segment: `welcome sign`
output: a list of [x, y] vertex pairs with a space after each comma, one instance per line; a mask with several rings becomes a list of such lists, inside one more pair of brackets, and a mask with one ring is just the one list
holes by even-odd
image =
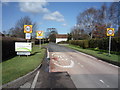
[[24, 52], [23, 51], [27, 52], [31, 52], [32, 50], [32, 43], [28, 42], [15, 42], [15, 51], [18, 52], [22, 52], [20, 51]]

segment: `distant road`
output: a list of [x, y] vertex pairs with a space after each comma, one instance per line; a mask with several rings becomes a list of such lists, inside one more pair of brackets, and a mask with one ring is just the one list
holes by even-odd
[[48, 47], [50, 54], [50, 72], [63, 72], [67, 71], [71, 77], [72, 80], [77, 88], [118, 88], [118, 67], [113, 65], [97, 59], [93, 57], [76, 51], [53, 43], [50, 43], [48, 46]]

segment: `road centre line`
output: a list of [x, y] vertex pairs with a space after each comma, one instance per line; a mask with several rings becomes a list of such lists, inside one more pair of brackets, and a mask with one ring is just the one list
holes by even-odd
[[34, 89], [37, 82], [37, 81], [40, 71], [38, 71], [35, 77], [31, 86], [31, 90], [33, 90]]

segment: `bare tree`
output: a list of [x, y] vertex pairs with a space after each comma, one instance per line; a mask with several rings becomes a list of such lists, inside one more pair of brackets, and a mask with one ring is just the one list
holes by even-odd
[[33, 27], [32, 28], [33, 32], [33, 36], [35, 36], [35, 32], [37, 29], [37, 24], [33, 22], [32, 21], [28, 16], [26, 16], [17, 21], [17, 23], [16, 23], [14, 28], [11, 28], [9, 33], [13, 34], [14, 36], [24, 38], [25, 37], [24, 30], [24, 25], [32, 25]]
[[89, 36], [84, 32], [85, 31], [78, 26], [80, 25], [77, 25], [72, 28], [70, 33], [71, 33], [73, 41], [74, 40], [87, 39]]
[[91, 34], [92, 35], [90, 35], [92, 39], [93, 35], [93, 31], [95, 27], [96, 19], [97, 10], [94, 8], [90, 8], [84, 11], [84, 12], [79, 14], [77, 18], [77, 24], [82, 24], [82, 26], [87, 32]]
[[56, 28], [48, 28], [47, 31], [46, 38], [47, 36], [50, 40], [50, 42], [56, 42], [56, 36], [58, 33]]
[[110, 27], [116, 28], [118, 31], [119, 26], [118, 28], [119, 22], [118, 20], [120, 19], [119, 13], [120, 13], [119, 3], [118, 2], [114, 2], [110, 5], [108, 14], [109, 16], [108, 15], [109, 23]]

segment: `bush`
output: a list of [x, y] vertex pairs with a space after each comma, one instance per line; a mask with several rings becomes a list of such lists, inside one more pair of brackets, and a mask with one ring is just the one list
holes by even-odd
[[[98, 39], [94, 38], [96, 39], [84, 40], [73, 40], [69, 41], [69, 44], [77, 45], [83, 48], [98, 48], [102, 50], [108, 50], [109, 48], [109, 38], [101, 38], [103, 39], [96, 38]], [[115, 51], [120, 52], [120, 37], [112, 37], [111, 42], [111, 51]]]
[[68, 44], [68, 41], [60, 41], [62, 42], [58, 42], [58, 44]]
[[69, 44], [77, 45], [83, 48], [88, 48], [89, 46], [88, 40], [73, 40], [69, 41]]
[[2, 61], [4, 61], [16, 55], [15, 48], [15, 42], [19, 42], [22, 41], [23, 42], [27, 40], [19, 38], [7, 37], [2, 37]]

